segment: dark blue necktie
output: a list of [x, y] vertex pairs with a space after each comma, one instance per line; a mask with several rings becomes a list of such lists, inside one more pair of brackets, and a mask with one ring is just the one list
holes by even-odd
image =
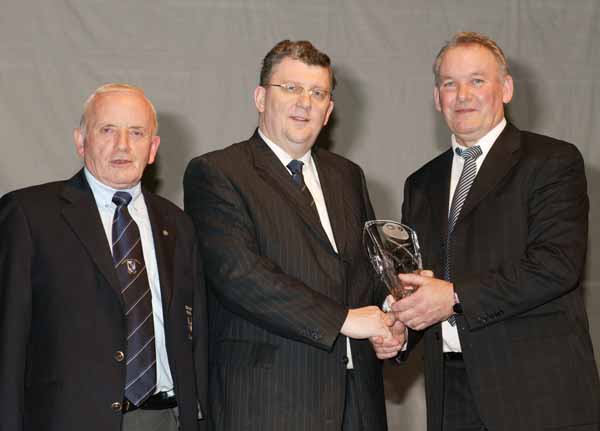
[[127, 328], [126, 381], [125, 396], [129, 401], [137, 406], [141, 405], [154, 391], [156, 387], [156, 360], [153, 315], [152, 308], [152, 297], [144, 260], [140, 234], [138, 227], [128, 211], [127, 206], [132, 198], [128, 192], [115, 192], [112, 200], [117, 206], [114, 216], [112, 230], [112, 240], [113, 260], [121, 286], [121, 292], [125, 308]]
[[307, 187], [304, 180], [303, 172], [303, 168], [304, 162], [294, 159], [288, 163], [287, 167], [292, 174], [292, 179], [293, 181], [304, 195], [317, 215], [318, 220], [319, 218], [318, 211], [317, 211], [314, 200], [310, 191]]
[[297, 186], [302, 189], [306, 187], [304, 180], [303, 173], [303, 167], [304, 163], [302, 161], [294, 159], [288, 163], [287, 167], [292, 174], [292, 179]]
[[[445, 272], [444, 277], [446, 281], [451, 281], [451, 266], [452, 262], [451, 245], [452, 233], [455, 225], [467, 196], [476, 176], [477, 172], [476, 159], [483, 154], [479, 145], [462, 150], [456, 147], [456, 154], [464, 159], [464, 165], [454, 193], [448, 219], [448, 225], [446, 247]], [[455, 316], [453, 315], [447, 320], [451, 325], [455, 325]]]

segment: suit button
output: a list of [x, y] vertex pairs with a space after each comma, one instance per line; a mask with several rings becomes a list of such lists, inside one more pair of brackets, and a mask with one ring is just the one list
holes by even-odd
[[111, 409], [115, 412], [120, 412], [122, 410], [122, 406], [120, 402], [113, 402], [111, 405]]
[[125, 356], [123, 352], [121, 351], [116, 351], [114, 355], [114, 359], [118, 362], [122, 362], [124, 360]]
[[347, 365], [349, 361], [349, 359], [345, 354], [342, 360], [342, 363], [345, 365]]

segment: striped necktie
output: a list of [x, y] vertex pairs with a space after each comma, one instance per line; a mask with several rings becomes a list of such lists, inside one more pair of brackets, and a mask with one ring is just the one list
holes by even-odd
[[[456, 147], [456, 154], [464, 159], [464, 165], [457, 185], [452, 200], [448, 221], [446, 248], [445, 270], [444, 279], [451, 282], [451, 266], [452, 262], [451, 249], [451, 242], [453, 230], [467, 196], [477, 174], [476, 159], [483, 154], [479, 145], [462, 150]], [[455, 316], [453, 315], [447, 320], [451, 325], [455, 325]]]
[[117, 206], [114, 216], [112, 231], [112, 240], [113, 260], [121, 286], [121, 293], [125, 309], [127, 328], [126, 380], [125, 396], [129, 401], [137, 406], [141, 405], [154, 391], [156, 387], [156, 360], [153, 317], [151, 295], [143, 254], [140, 233], [138, 227], [127, 209], [132, 197], [129, 193], [120, 191], [115, 193], [112, 200]]

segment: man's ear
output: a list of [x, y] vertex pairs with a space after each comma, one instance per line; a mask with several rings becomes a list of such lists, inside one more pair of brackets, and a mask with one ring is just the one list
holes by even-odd
[[439, 90], [436, 84], [434, 87], [433, 97], [434, 95], [434, 101], [435, 107], [438, 112], [440, 112], [443, 110], [441, 109], [440, 96]]
[[509, 103], [512, 99], [514, 90], [514, 83], [511, 75], [507, 75], [504, 77], [503, 88], [503, 103], [505, 104]]
[[160, 137], [156, 135], [151, 138], [150, 151], [148, 161], [148, 165], [153, 164], [155, 160], [156, 156], [160, 143]]
[[326, 115], [324, 119], [324, 121], [323, 126], [324, 126], [328, 123], [329, 119], [334, 107], [334, 103], [333, 100], [330, 100]]
[[73, 138], [77, 153], [82, 159], [84, 156], [85, 150], [84, 145], [85, 147], [85, 137], [81, 129], [77, 128], [73, 130]]
[[255, 105], [259, 113], [263, 113], [265, 109], [266, 88], [259, 86], [258, 85], [254, 91], [254, 97]]

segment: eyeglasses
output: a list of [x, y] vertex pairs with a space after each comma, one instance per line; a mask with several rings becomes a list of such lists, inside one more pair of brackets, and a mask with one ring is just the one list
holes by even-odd
[[306, 91], [309, 96], [318, 102], [323, 102], [327, 101], [331, 93], [327, 90], [322, 89], [318, 88], [312, 88], [307, 91], [304, 87], [294, 83], [284, 83], [280, 84], [267, 84], [264, 86], [273, 86], [278, 87], [282, 89], [287, 93], [291, 95], [301, 96]]

